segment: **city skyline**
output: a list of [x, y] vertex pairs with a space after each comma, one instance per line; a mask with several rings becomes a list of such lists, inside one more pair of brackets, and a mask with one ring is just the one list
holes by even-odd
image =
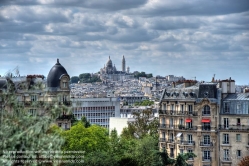
[[76, 76], [82, 73], [93, 73], [100, 70], [110, 57], [118, 70], [122, 70], [122, 56], [125, 56], [126, 64], [132, 71], [144, 71], [148, 73], [153, 73], [153, 76], [159, 75], [163, 76], [170, 75], [183, 76], [187, 79], [196, 79], [200, 81], [210, 81], [215, 73], [217, 79], [225, 79], [232, 78], [240, 85], [248, 85], [249, 69], [248, 65], [249, 59], [249, 31], [248, 27], [249, 17], [249, 1], [241, 0], [240, 3], [231, 0], [227, 1], [207, 1], [203, 2], [195, 0], [189, 1], [178, 0], [174, 1], [141, 0], [133, 1], [115, 1], [109, 0], [104, 2], [95, 0], [85, 1], [40, 0], [34, 1], [24, 0], [17, 2], [9, 0], [0, 1], [0, 21], [1, 27], [0, 54], [1, 58], [0, 65], [0, 76], [18, 66], [21, 75], [40, 74], [47, 75], [51, 67], [56, 63], [56, 59], [60, 58], [60, 63], [66, 68], [70, 76]]

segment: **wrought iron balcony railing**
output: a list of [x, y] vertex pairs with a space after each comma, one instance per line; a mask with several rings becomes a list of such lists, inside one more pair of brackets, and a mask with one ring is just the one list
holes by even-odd
[[211, 142], [200, 142], [200, 146], [213, 146], [213, 143]]
[[195, 141], [189, 140], [185, 141], [183, 140], [179, 140], [179, 144], [184, 145], [195, 145]]
[[241, 124], [243, 125], [239, 124], [231, 124], [227, 125], [219, 125], [219, 130], [248, 130], [249, 132], [249, 125], [245, 125]]
[[187, 130], [197, 130], [197, 126], [182, 125], [176, 125], [164, 124], [160, 124], [160, 128], [170, 129], [174, 129]]
[[213, 159], [209, 156], [203, 156], [202, 159], [202, 161], [213, 161], [210, 159]]
[[184, 115], [193, 116], [197, 116], [198, 114], [198, 112], [196, 111], [182, 111], [168, 110], [159, 110], [159, 114], [164, 114], [174, 116], [186, 116]]

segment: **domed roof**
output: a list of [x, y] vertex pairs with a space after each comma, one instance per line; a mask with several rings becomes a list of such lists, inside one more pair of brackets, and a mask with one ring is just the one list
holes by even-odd
[[64, 67], [59, 63], [59, 59], [57, 59], [57, 63], [52, 67], [48, 75], [47, 80], [47, 87], [59, 87], [60, 85], [60, 79], [62, 75], [68, 75], [68, 74]]
[[110, 58], [110, 57], [109, 55], [109, 60], [107, 62], [106, 67], [108, 68], [112, 68], [112, 62]]

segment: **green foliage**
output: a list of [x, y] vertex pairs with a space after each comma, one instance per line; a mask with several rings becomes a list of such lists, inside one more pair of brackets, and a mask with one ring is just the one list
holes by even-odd
[[154, 138], [158, 138], [158, 134], [159, 120], [153, 116], [153, 113], [151, 109], [147, 109], [140, 112], [134, 112], [133, 114], [135, 117], [135, 121], [129, 123], [127, 128], [124, 128], [123, 132], [122, 130], [122, 136], [128, 138], [132, 138], [136, 137], [138, 138], [142, 138], [147, 135], [153, 136]]
[[154, 101], [146, 100], [144, 100], [140, 102], [135, 102], [134, 105], [137, 106], [150, 106], [154, 104]]
[[79, 79], [82, 80], [87, 80], [91, 78], [91, 74], [89, 73], [83, 73], [79, 75]]
[[108, 137], [107, 130], [101, 126], [93, 125], [87, 128], [86, 129], [83, 123], [78, 123], [74, 126], [72, 126], [70, 130], [64, 131], [63, 130], [62, 135], [65, 139], [65, 143], [62, 148], [67, 151], [84, 151], [87, 153], [89, 153], [100, 150], [106, 150], [109, 148], [105, 145], [107, 144], [109, 139]]
[[79, 75], [80, 82], [85, 83], [100, 82], [101, 82], [101, 79], [96, 75], [91, 76], [91, 74], [89, 73], [83, 73]]
[[183, 154], [179, 154], [176, 159], [175, 164], [175, 166], [187, 166], [188, 165], [186, 161], [187, 160], [190, 158], [193, 158], [197, 156], [193, 153], [185, 153]]
[[154, 76], [150, 73], [151, 74], [146, 74], [146, 73], [142, 71], [143, 72], [138, 72], [134, 74], [134, 77], [138, 79], [139, 77], [143, 77], [150, 78]]
[[72, 78], [71, 76], [70, 82], [73, 83], [78, 83], [79, 79], [80, 80], [78, 76], [73, 76]]
[[156, 165], [160, 165], [160, 155], [158, 153], [158, 140], [150, 136], [147, 136], [140, 140], [139, 141], [135, 151], [136, 153], [136, 155], [135, 153], [138, 165], [139, 166], [143, 166], [147, 165], [149, 166]]
[[[64, 141], [61, 137], [59, 133], [59, 129], [54, 126], [53, 125], [57, 117], [62, 113], [64, 108], [62, 108], [50, 105], [46, 105], [47, 110], [43, 116], [33, 116], [29, 114], [27, 109], [24, 108], [23, 104], [17, 101], [17, 96], [12, 90], [7, 93], [3, 93], [0, 95], [1, 101], [0, 110], [1, 108], [0, 115], [1, 119], [0, 124], [0, 138], [1, 142], [0, 145], [0, 149], [6, 151], [60, 151]], [[7, 161], [10, 163], [3, 164], [4, 160], [3, 151], [0, 151], [0, 165], [11, 165], [10, 160]], [[32, 155], [32, 159], [36, 159], [42, 154], [29, 154]], [[14, 159], [16, 154], [12, 154]], [[19, 160], [21, 158], [15, 158]]]

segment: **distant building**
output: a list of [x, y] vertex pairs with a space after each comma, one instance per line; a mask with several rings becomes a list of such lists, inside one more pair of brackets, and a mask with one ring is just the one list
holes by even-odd
[[89, 120], [91, 124], [97, 124], [104, 127], [109, 128], [109, 118], [112, 117], [120, 117], [120, 102], [117, 98], [113, 97], [106, 97], [104, 98], [71, 98], [73, 111], [73, 115], [75, 116], [77, 120], [79, 120], [84, 116]]
[[174, 82], [186, 80], [185, 79], [183, 76], [179, 77], [177, 77], [173, 75], [170, 75], [166, 76], [166, 81], [170, 82]]
[[122, 70], [120, 71], [117, 70], [115, 64], [113, 65], [112, 61], [109, 55], [109, 59], [104, 67], [100, 69], [100, 76], [101, 80], [113, 81], [117, 81], [121, 80], [130, 79], [134, 78], [134, 75], [130, 74], [129, 73], [130, 69], [129, 66], [126, 73], [125, 69], [126, 63], [124, 56], [123, 55], [122, 64]]

